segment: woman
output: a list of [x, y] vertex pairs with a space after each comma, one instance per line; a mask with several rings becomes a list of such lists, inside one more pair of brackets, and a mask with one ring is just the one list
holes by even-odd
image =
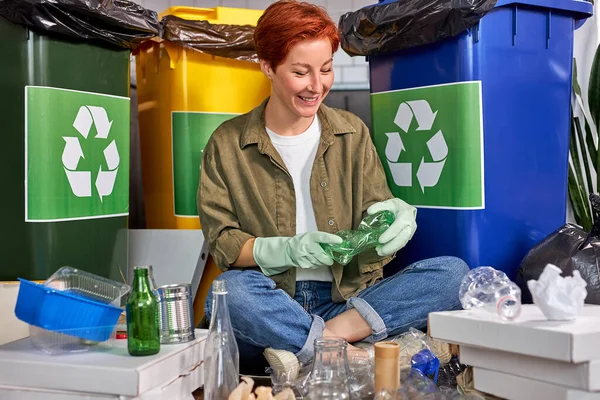
[[[198, 199], [200, 220], [214, 260], [224, 272], [219, 278], [226, 280], [230, 313], [242, 360], [264, 354], [273, 368], [284, 370], [311, 359], [314, 339], [323, 336], [342, 337], [352, 344], [359, 341], [374, 342], [404, 332], [410, 327], [424, 328], [429, 312], [459, 308], [458, 287], [468, 268], [460, 259], [447, 257], [424, 260], [407, 267], [395, 275], [383, 280], [383, 268], [411, 238], [416, 228], [416, 209], [391, 194], [380, 162], [366, 126], [354, 114], [322, 105], [333, 83], [333, 55], [340, 43], [337, 27], [324, 10], [308, 3], [284, 0], [271, 4], [257, 23], [254, 37], [262, 71], [272, 81], [272, 94], [258, 108], [222, 124], [213, 134], [203, 153]], [[379, 245], [375, 250], [358, 255], [345, 267], [335, 263], [322, 249], [319, 243], [340, 243], [341, 239], [333, 233], [345, 229], [356, 229], [362, 218], [381, 210], [394, 212], [395, 221], [381, 236]], [[210, 317], [212, 297], [208, 295], [205, 310]], [[349, 351], [359, 354], [361, 350], [349, 345]]]

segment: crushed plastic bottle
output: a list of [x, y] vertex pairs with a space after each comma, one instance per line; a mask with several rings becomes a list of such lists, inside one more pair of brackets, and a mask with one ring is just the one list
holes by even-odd
[[411, 360], [411, 368], [417, 369], [425, 375], [431, 378], [433, 382], [437, 384], [438, 376], [440, 368], [440, 362], [438, 358], [428, 349], [423, 349], [418, 353], [413, 356]]
[[384, 210], [365, 217], [361, 222], [357, 230], [345, 230], [339, 231], [335, 234], [343, 239], [342, 244], [321, 244], [321, 246], [327, 254], [333, 258], [337, 262], [342, 265], [348, 264], [354, 256], [362, 252], [377, 246], [379, 238], [384, 231], [394, 222], [395, 218], [394, 213]]
[[512, 321], [519, 317], [521, 310], [521, 291], [519, 287], [507, 277], [505, 273], [486, 266], [473, 269], [464, 277], [459, 290], [459, 296], [462, 306], [465, 310], [476, 308], [485, 310], [492, 313], [496, 313], [502, 319], [506, 321]]
[[449, 362], [445, 365], [441, 367], [439, 371], [437, 384], [441, 391], [456, 391], [458, 385], [457, 378], [467, 367], [466, 365], [460, 363], [458, 356], [453, 356]]

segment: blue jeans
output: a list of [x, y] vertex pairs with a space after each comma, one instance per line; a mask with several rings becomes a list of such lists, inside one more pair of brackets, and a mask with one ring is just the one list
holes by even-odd
[[[225, 280], [228, 292], [228, 307], [233, 328], [239, 347], [241, 359], [258, 357], [266, 347], [291, 351], [296, 354], [300, 362], [308, 362], [312, 357], [314, 340], [322, 336], [326, 321], [354, 307], [372, 328], [372, 334], [363, 340], [373, 343], [404, 332], [411, 327], [421, 329], [426, 327], [429, 312], [461, 309], [458, 293], [461, 280], [469, 269], [465, 262], [455, 257], [438, 257], [414, 263], [392, 276], [378, 282], [344, 303], [334, 303], [331, 298], [331, 282], [297, 281], [294, 299], [281, 289], [276, 289], [274, 281], [258, 271], [230, 270], [220, 275], [219, 279]], [[206, 317], [211, 317], [212, 293], [208, 294], [205, 305]]]

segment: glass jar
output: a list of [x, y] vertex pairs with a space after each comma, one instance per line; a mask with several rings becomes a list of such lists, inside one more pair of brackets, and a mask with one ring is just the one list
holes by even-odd
[[344, 339], [338, 338], [317, 338], [314, 343], [314, 356], [313, 365], [308, 384], [308, 392], [306, 398], [309, 400], [341, 400], [350, 399], [349, 370], [347, 355], [347, 343]]

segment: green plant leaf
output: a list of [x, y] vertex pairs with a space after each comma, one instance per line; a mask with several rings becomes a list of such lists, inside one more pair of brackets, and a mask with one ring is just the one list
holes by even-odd
[[[598, 159], [599, 155], [597, 146], [594, 142], [594, 137], [598, 137], [597, 133], [592, 132], [590, 121], [586, 118], [584, 118], [585, 135], [587, 146], [588, 151], [590, 155], [592, 165], [597, 174], [598, 172], [598, 166], [600, 162]], [[596, 191], [600, 190], [600, 186], [596, 185]]]
[[[592, 183], [592, 178], [588, 158], [587, 156], [589, 152], [587, 149], [588, 145], [584, 146], [585, 143], [587, 143], [584, 139], [579, 118], [577, 117], [573, 117], [573, 123], [577, 136], [577, 140], [578, 146], [581, 151], [581, 155], [583, 158], [582, 163], [584, 167], [585, 174], [584, 175], [587, 184], [588, 192], [593, 191], [594, 187]], [[595, 160], [593, 157], [591, 160]]]
[[589, 225], [591, 230], [591, 212], [588, 200], [587, 201], [588, 195], [585, 185], [583, 174], [581, 167], [581, 160], [578, 148], [578, 137], [577, 132], [578, 118], [574, 116], [571, 120], [570, 141], [569, 145], [570, 149], [570, 154], [572, 161], [572, 168], [569, 164], [569, 174], [573, 174], [573, 178], [570, 178], [569, 185], [577, 185], [573, 188], [569, 186], [569, 191], [573, 206], [574, 209], [575, 219], [578, 224], [585, 227]]
[[590, 73], [589, 85], [588, 90], [588, 97], [589, 107], [592, 119], [596, 127], [596, 129], [600, 129], [600, 58], [600, 44], [596, 50]]
[[577, 181], [572, 167], [570, 167], [568, 173], [568, 191], [570, 200], [573, 207], [575, 222], [579, 225], [583, 227], [588, 224], [587, 211], [587, 202], [583, 201], [583, 196]]
[[[591, 127], [587, 119], [584, 119], [585, 123], [585, 138], [587, 146], [587, 149], [590, 155], [592, 165], [596, 173], [598, 172], [598, 150], [596, 145], [594, 142], [594, 137], [592, 133]], [[599, 186], [596, 186], [596, 190], [598, 190]]]
[[590, 232], [592, 224], [587, 208], [589, 207], [588, 202], [583, 200], [583, 195], [578, 184], [572, 167], [570, 165], [568, 172], [568, 188], [569, 196], [573, 208], [575, 220], [577, 224], [583, 227], [586, 231]]
[[578, 82], [577, 63], [576, 59], [574, 57], [573, 59], [573, 64], [572, 83], [574, 92], [578, 95], [581, 96], [582, 91], [580, 86]]

